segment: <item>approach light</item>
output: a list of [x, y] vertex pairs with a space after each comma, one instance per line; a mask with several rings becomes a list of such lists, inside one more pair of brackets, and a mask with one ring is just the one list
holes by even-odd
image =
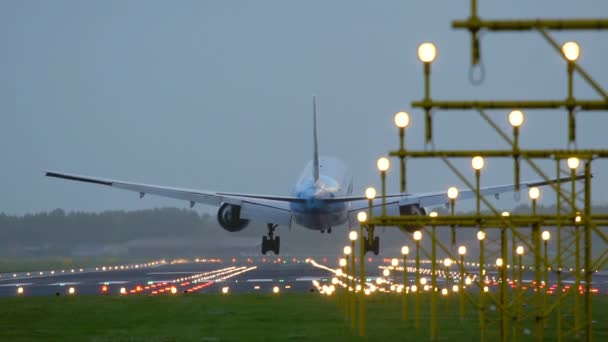
[[401, 128], [405, 128], [409, 125], [410, 121], [410, 118], [408, 113], [404, 111], [399, 111], [401, 112], [396, 113], [394, 117], [394, 122], [397, 127]]
[[524, 115], [522, 111], [518, 110], [514, 110], [512, 111], [511, 111], [508, 117], [509, 122], [513, 127], [517, 127], [521, 126], [524, 121]]
[[174, 286], [172, 286], [170, 290], [171, 292], [171, 294], [176, 294], [177, 292], [177, 288]]
[[567, 159], [567, 164], [569, 169], [570, 168], [572, 170], [576, 170], [580, 165], [580, 160], [576, 157], [572, 157]]
[[433, 211], [429, 213], [429, 217], [437, 217], [438, 215], [439, 214], [435, 211]]
[[345, 267], [347, 263], [347, 260], [344, 258], [340, 258], [339, 262], [339, 266], [341, 267]]
[[531, 200], [537, 200], [540, 196], [540, 191], [538, 187], [534, 187], [530, 188], [528, 193]]
[[422, 237], [422, 233], [418, 230], [414, 232], [413, 235], [414, 240], [419, 241], [420, 241]]
[[548, 241], [550, 238], [550, 232], [548, 231], [543, 231], [541, 236], [544, 241]]
[[501, 214], [502, 217], [509, 217], [510, 215], [511, 214], [507, 211], [503, 211]]
[[411, 293], [412, 292], [416, 292], [417, 291], [417, 287], [416, 285], [412, 285], [410, 288]]
[[580, 47], [576, 42], [571, 41], [564, 43], [562, 46], [562, 51], [564, 55], [568, 61], [573, 62], [577, 61], [580, 55]]
[[497, 258], [496, 261], [496, 266], [498, 267], [502, 267], [503, 265], [503, 259], [501, 258]]
[[382, 172], [386, 172], [389, 168], [390, 167], [390, 163], [389, 159], [385, 157], [382, 157], [377, 160], [377, 166], [378, 170]]
[[223, 287], [222, 289], [222, 293], [224, 294], [228, 294], [229, 292], [229, 287]]
[[68, 294], [70, 295], [74, 295], [75, 293], [75, 289], [74, 287], [70, 287], [68, 290]]
[[357, 215], [357, 220], [361, 223], [363, 223], [367, 221], [367, 213], [364, 211], [359, 211]]
[[122, 295], [126, 295], [127, 293], [127, 291], [125, 287], [121, 287], [120, 290], [120, 294]]
[[399, 262], [400, 261], [396, 258], [393, 258], [391, 261], [391, 265], [394, 267], [398, 266]]
[[452, 264], [452, 260], [449, 258], [445, 258], [443, 262], [446, 267], [450, 267]]
[[485, 239], [486, 235], [485, 231], [481, 230], [477, 232], [477, 239], [481, 241]]
[[385, 268], [383, 271], [383, 275], [384, 277], [388, 277], [390, 274], [390, 270]]
[[371, 200], [375, 198], [377, 193], [376, 192], [375, 188], [371, 187], [368, 187], [365, 191], [365, 195], [368, 200]]
[[457, 188], [455, 187], [450, 187], [449, 189], [448, 187], [447, 195], [449, 199], [455, 200], [458, 196], [459, 192]]
[[516, 254], [521, 255], [523, 255], [524, 251], [524, 247], [522, 246], [518, 246], [516, 249]]
[[409, 253], [409, 247], [407, 246], [403, 246], [401, 249], [401, 253], [404, 255], [408, 255]]
[[467, 246], [460, 246], [458, 249], [459, 256], [460, 255], [465, 255], [467, 250], [466, 247]]
[[351, 246], [345, 246], [343, 249], [343, 253], [348, 256], [349, 255], [352, 253], [352, 249]]
[[18, 295], [22, 295], [24, 292], [24, 288], [22, 287], [18, 287], [17, 289], [17, 293]]
[[476, 156], [472, 158], [471, 164], [474, 170], [481, 170], [484, 166], [485, 164], [485, 160], [480, 156]]
[[274, 286], [273, 288], [273, 292], [274, 294], [278, 294], [280, 290], [278, 286]]
[[423, 278], [420, 279], [420, 284], [422, 285], [426, 285], [427, 283], [427, 279], [423, 277]]
[[425, 63], [429, 63], [433, 62], [436, 57], [437, 53], [437, 50], [434, 44], [429, 42], [426, 42], [419, 45], [418, 50], [418, 57], [421, 62]]
[[467, 285], [471, 285], [472, 281], [473, 280], [469, 277], [466, 277], [465, 280], [465, 284]]
[[459, 290], [459, 286], [457, 285], [453, 285], [452, 287], [452, 291], [454, 292], [458, 292]]
[[358, 233], [355, 231], [351, 231], [349, 234], [349, 239], [352, 241], [356, 241], [358, 238]]
[[443, 293], [441, 294], [445, 296], [448, 295], [448, 290], [445, 288], [443, 288], [441, 293]]

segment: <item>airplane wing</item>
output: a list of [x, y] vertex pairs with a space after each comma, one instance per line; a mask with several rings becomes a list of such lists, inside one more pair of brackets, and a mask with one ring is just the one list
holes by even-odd
[[46, 171], [45, 176], [106, 186], [139, 193], [140, 198], [148, 194], [188, 201], [191, 207], [196, 203], [218, 206], [225, 203], [242, 206], [240, 214], [242, 218], [257, 221], [261, 221], [284, 225], [291, 225], [291, 211], [289, 207], [289, 202], [297, 202], [303, 200], [293, 197], [288, 197], [215, 192], [211, 191], [187, 189], [137, 183], [65, 173], [50, 171]]
[[[391, 195], [387, 197], [387, 215], [399, 215], [399, 207], [411, 205], [418, 205], [421, 207], [425, 207], [449, 204], [449, 199], [447, 196], [447, 191], [442, 191], [438, 192], [433, 192], [413, 194]], [[350, 202], [350, 212], [352, 213], [369, 208], [368, 200], [364, 198], [359, 197], [345, 198], [335, 198], [330, 201], [345, 202]], [[485, 187], [480, 188], [480, 194], [483, 196], [497, 196], [503, 193], [515, 191], [515, 184]], [[525, 189], [535, 187], [548, 185], [557, 182], [559, 183], [572, 181], [570, 177], [563, 177], [565, 178], [553, 179], [549, 181], [540, 180], [530, 181], [520, 183], [520, 189]], [[459, 189], [458, 200], [475, 198], [476, 192], [469, 189]], [[372, 204], [374, 215], [379, 215], [381, 208], [381, 198], [377, 197]], [[584, 179], [584, 175], [577, 175], [574, 179], [579, 180]]]

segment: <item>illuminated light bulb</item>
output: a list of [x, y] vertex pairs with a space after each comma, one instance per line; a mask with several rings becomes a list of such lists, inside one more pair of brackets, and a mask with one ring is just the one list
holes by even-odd
[[388, 269], [384, 269], [383, 272], [383, 276], [388, 277], [390, 274], [390, 270]]
[[516, 254], [521, 255], [523, 255], [524, 251], [524, 250], [523, 246], [518, 246], [516, 249]]
[[437, 50], [434, 44], [429, 42], [425, 42], [425, 43], [420, 44], [417, 51], [419, 60], [424, 63], [429, 63], [433, 62], [437, 55]]
[[461, 255], [465, 255], [467, 250], [465, 246], [460, 246], [458, 249], [458, 253]]
[[350, 255], [352, 253], [352, 249], [351, 246], [345, 246], [343, 249], [344, 254], [346, 255]]
[[365, 194], [366, 198], [370, 200], [375, 198], [377, 193], [376, 192], [375, 188], [371, 187], [369, 187], [365, 190]]
[[418, 241], [421, 240], [422, 236], [422, 233], [418, 230], [413, 233], [413, 236], [414, 240]]
[[455, 200], [458, 196], [459, 192], [457, 188], [455, 187], [450, 187], [449, 189], [448, 187], [447, 195], [449, 199]]
[[538, 187], [534, 187], [530, 188], [528, 193], [531, 200], [537, 200], [540, 196], [540, 191]]
[[358, 238], [358, 233], [355, 231], [351, 231], [349, 234], [349, 239], [352, 241], [356, 241]]
[[429, 217], [437, 217], [438, 215], [438, 213], [434, 211], [433, 211], [429, 213]]
[[481, 170], [485, 165], [485, 161], [481, 156], [477, 156], [473, 158], [472, 159], [471, 164], [474, 170]]
[[409, 125], [410, 121], [410, 118], [408, 113], [404, 111], [399, 111], [401, 112], [396, 113], [394, 117], [394, 122], [397, 127], [401, 128], [405, 128]]
[[511, 214], [507, 211], [503, 211], [501, 214], [502, 217], [509, 217], [510, 215]]
[[574, 62], [579, 59], [580, 53], [580, 47], [576, 42], [570, 41], [565, 43], [562, 46], [562, 52], [568, 61]]
[[382, 172], [386, 172], [389, 168], [390, 167], [390, 163], [389, 159], [385, 157], [380, 157], [377, 162], [377, 166], [378, 170]]
[[477, 232], [477, 239], [480, 240], [480, 241], [485, 239], [486, 235], [484, 231], [481, 230]]
[[522, 111], [518, 110], [514, 110], [512, 111], [511, 111], [508, 117], [509, 122], [513, 127], [517, 127], [521, 126], [524, 121], [524, 115]]
[[443, 262], [445, 263], [443, 264], [447, 267], [450, 267], [452, 264], [452, 260], [449, 258], [445, 258]]
[[567, 159], [567, 164], [569, 169], [570, 168], [572, 170], [576, 170], [580, 165], [580, 160], [576, 157], [571, 157]]
[[409, 253], [409, 247], [407, 246], [403, 246], [401, 249], [401, 253], [404, 255], [408, 255]]
[[548, 241], [550, 238], [550, 232], [548, 231], [543, 231], [541, 236], [544, 241]]
[[363, 223], [367, 221], [368, 216], [366, 212], [364, 211], [359, 211], [357, 215], [357, 220], [361, 223]]

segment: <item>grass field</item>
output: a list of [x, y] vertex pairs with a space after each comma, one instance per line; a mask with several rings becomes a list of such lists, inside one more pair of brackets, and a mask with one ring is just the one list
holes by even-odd
[[[356, 333], [352, 333], [336, 297], [329, 298], [315, 294], [282, 294], [278, 296], [259, 294], [220, 295], [216, 294], [192, 294], [172, 296], [141, 296], [119, 297], [114, 296], [40, 297], [29, 297], [0, 299], [0, 341], [54, 340], [59, 341], [295, 341], [347, 341], [358, 340]], [[421, 306], [421, 329], [415, 330], [413, 319], [406, 322], [401, 321], [401, 301], [394, 297], [379, 297], [368, 301], [368, 340], [400, 341], [405, 340], [429, 340], [429, 312], [427, 299]], [[439, 339], [444, 340], [479, 340], [477, 324], [477, 313], [469, 305], [464, 322], [459, 320], [457, 297], [448, 302], [440, 300], [438, 304], [438, 315]], [[598, 341], [608, 340], [607, 297], [594, 297], [594, 339]], [[498, 322], [490, 322], [491, 330], [487, 340], [498, 340]], [[547, 330], [546, 340], [555, 340], [555, 330], [550, 321]], [[532, 340], [533, 336], [521, 332], [521, 340]]]

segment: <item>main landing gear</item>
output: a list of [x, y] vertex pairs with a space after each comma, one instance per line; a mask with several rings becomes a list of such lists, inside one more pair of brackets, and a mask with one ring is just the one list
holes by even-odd
[[280, 245], [280, 237], [278, 236], [274, 237], [274, 230], [279, 225], [269, 223], [267, 224], [268, 230], [268, 236], [263, 236], [262, 241], [262, 254], [267, 254], [265, 253], [269, 251], [273, 251], [275, 255], [279, 255]]
[[365, 253], [369, 252], [373, 252], [376, 255], [380, 254], [379, 253], [379, 237], [374, 237], [374, 229], [373, 227], [371, 228], [367, 228], [368, 237], [364, 237], [364, 245]]

